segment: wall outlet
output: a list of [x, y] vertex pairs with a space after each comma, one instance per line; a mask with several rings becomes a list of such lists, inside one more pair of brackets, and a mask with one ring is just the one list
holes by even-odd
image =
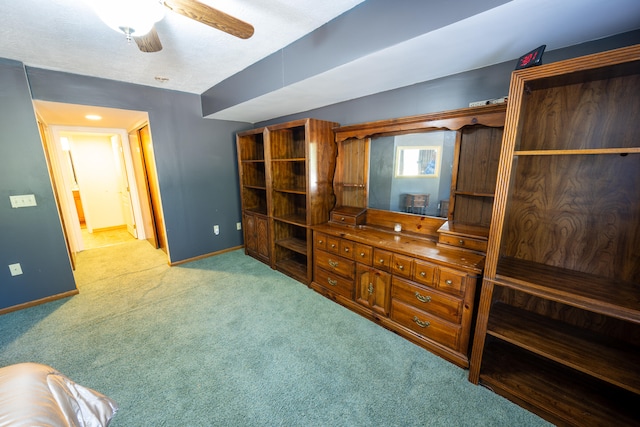
[[11, 208], [20, 208], [24, 207], [37, 206], [35, 195], [31, 194], [27, 195], [18, 195], [10, 196]]
[[473, 102], [469, 103], [469, 107], [475, 107], [494, 104], [501, 104], [507, 102], [508, 97], [507, 96], [503, 96], [503, 97], [493, 99], [478, 101]]
[[475, 107], [487, 105], [490, 105], [492, 100], [485, 100], [481, 101], [477, 101], [469, 103], [469, 107]]
[[237, 230], [241, 230], [242, 228], [242, 224], [241, 222], [237, 222], [236, 225]]
[[16, 264], [11, 264], [8, 266], [11, 274], [11, 276], [15, 276], [23, 274], [23, 272], [19, 263], [14, 263]]
[[215, 235], [219, 235], [220, 232], [219, 225], [214, 225], [213, 230], [213, 231]]

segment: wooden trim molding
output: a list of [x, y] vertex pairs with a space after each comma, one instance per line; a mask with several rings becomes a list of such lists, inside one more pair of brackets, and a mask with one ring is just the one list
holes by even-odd
[[74, 290], [62, 293], [39, 299], [20, 304], [2, 309], [0, 309], [0, 315], [6, 314], [12, 312], [24, 309], [43, 304], [57, 300], [67, 298], [79, 294], [78, 288]]
[[202, 255], [187, 259], [174, 262], [169, 262], [169, 266], [175, 266], [207, 258], [213, 256], [218, 255], [240, 249], [244, 248], [244, 244], [239, 246], [231, 247], [226, 249]]
[[458, 130], [465, 126], [479, 124], [491, 127], [499, 127], [504, 125], [507, 105], [504, 103], [486, 106], [464, 108], [460, 109], [414, 116], [369, 122], [359, 124], [342, 126], [334, 129], [336, 136], [336, 142], [341, 142], [351, 138], [361, 139], [380, 134], [390, 135], [411, 132], [430, 131], [439, 129]]

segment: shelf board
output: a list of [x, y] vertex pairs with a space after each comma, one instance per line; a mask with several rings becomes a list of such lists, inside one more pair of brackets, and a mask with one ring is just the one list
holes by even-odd
[[265, 186], [255, 185], [243, 185], [244, 188], [248, 188], [253, 189], [266, 191], [266, 187]]
[[346, 188], [366, 188], [366, 185], [364, 184], [352, 183], [335, 183], [335, 186]]
[[[519, 290], [526, 293], [627, 321], [640, 324], [640, 288], [638, 284], [600, 277], [576, 271], [554, 267], [534, 262], [503, 257], [498, 263], [495, 284]], [[613, 288], [617, 292], [610, 292]]]
[[264, 158], [262, 159], [242, 159], [241, 162], [244, 163], [250, 164], [251, 163], [263, 163], [264, 165], [265, 161]]
[[613, 148], [591, 149], [571, 149], [549, 150], [518, 150], [514, 151], [514, 156], [534, 156], [553, 155], [551, 156], [560, 155], [588, 155], [611, 154], [621, 154], [640, 153], [640, 147], [632, 147], [630, 148]]
[[258, 214], [266, 216], [267, 215], [267, 211], [266, 207], [249, 207], [244, 209], [244, 211], [248, 213]]
[[283, 247], [306, 256], [307, 254], [307, 243], [305, 240], [293, 237], [282, 239], [275, 241], [275, 244]]
[[291, 194], [297, 194], [306, 195], [306, 189], [302, 188], [291, 188], [287, 189], [281, 188], [275, 188], [274, 191]]
[[306, 227], [306, 216], [302, 214], [292, 214], [290, 215], [278, 216], [274, 215], [274, 219], [283, 222], [303, 227]]
[[489, 228], [475, 225], [464, 224], [447, 221], [438, 229], [438, 233], [444, 233], [464, 237], [477, 238], [475, 239], [487, 240], [489, 233]]
[[476, 197], [482, 197], [493, 198], [495, 197], [494, 193], [472, 192], [474, 191], [454, 191], [454, 194], [457, 195], [467, 196]]
[[272, 158], [271, 161], [274, 162], [305, 162], [307, 158], [303, 157], [296, 157], [294, 158]]
[[293, 259], [284, 259], [276, 261], [276, 269], [283, 272], [304, 283], [308, 282], [307, 281], [307, 265]]
[[491, 335], [561, 364], [640, 395], [640, 349], [558, 321], [501, 303], [492, 306], [487, 333]]
[[564, 425], [586, 425], [595, 426], [624, 425], [637, 425], [637, 409], [640, 404], [640, 396], [622, 390], [570, 370], [498, 341], [490, 343], [485, 350], [480, 382], [495, 392], [536, 413], [555, 424]]

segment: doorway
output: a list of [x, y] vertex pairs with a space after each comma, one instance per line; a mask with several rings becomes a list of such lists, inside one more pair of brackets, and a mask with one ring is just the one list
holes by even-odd
[[122, 134], [102, 133], [97, 130], [93, 132], [80, 132], [54, 129], [54, 138], [59, 137], [63, 153], [62, 169], [69, 177], [74, 204], [81, 232], [81, 250], [90, 249], [123, 242], [138, 238], [137, 225], [140, 220], [139, 205], [132, 196], [136, 193], [136, 186], [130, 185], [127, 170], [127, 161], [124, 150], [129, 146], [123, 143]]
[[[75, 270], [75, 254], [81, 251], [134, 240], [149, 240], [153, 249], [161, 248], [167, 254], [166, 239], [158, 239], [158, 235], [165, 236], [160, 204], [152, 206], [154, 200], [159, 200], [159, 191], [153, 192], [157, 187], [155, 164], [152, 157], [152, 143], [147, 114], [140, 112], [34, 101], [52, 181], [72, 264]], [[78, 116], [77, 111], [97, 113], [106, 118], [106, 123], [120, 127], [105, 127], [87, 126], [87, 122]], [[142, 139], [149, 148], [146, 153], [140, 143]], [[146, 137], [140, 138], [142, 132]]]

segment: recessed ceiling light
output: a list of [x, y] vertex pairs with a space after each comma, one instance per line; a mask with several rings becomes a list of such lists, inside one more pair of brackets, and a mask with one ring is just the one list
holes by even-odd
[[101, 116], [93, 114], [89, 114], [85, 116], [86, 119], [91, 120], [98, 121], [96, 120], [101, 120], [102, 118]]

